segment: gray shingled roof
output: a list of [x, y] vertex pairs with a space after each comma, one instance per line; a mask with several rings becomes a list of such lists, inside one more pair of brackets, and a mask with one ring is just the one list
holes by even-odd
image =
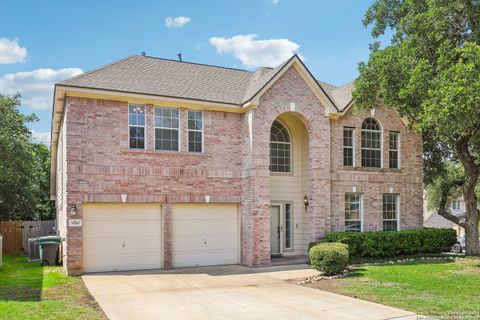
[[[253, 72], [244, 70], [178, 61], [139, 55], [134, 55], [58, 83], [59, 85], [145, 94], [217, 102], [240, 105], [248, 101], [274, 77], [290, 59], [275, 68], [260, 68]], [[339, 87], [318, 81], [319, 84], [334, 103], [340, 111], [351, 101], [351, 95], [352, 83]]]
[[457, 225], [449, 220], [441, 216], [437, 213], [433, 213], [424, 221], [424, 225], [425, 227], [436, 228], [453, 228], [457, 227]]

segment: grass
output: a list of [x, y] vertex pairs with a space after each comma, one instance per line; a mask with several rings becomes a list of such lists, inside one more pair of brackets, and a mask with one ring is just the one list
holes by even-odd
[[69, 277], [63, 274], [61, 267], [41, 267], [39, 262], [28, 262], [26, 256], [3, 255], [3, 265], [0, 269], [0, 319], [7, 319], [11, 320], [18, 319], [93, 319], [106, 319], [105, 315], [88, 291], [80, 277]]
[[415, 312], [422, 315], [431, 316], [448, 316], [455, 312], [475, 314], [480, 315], [480, 261], [472, 258], [444, 260], [427, 260], [415, 261], [394, 265], [359, 266], [353, 269], [353, 274], [349, 277], [341, 279], [322, 281], [309, 285], [320, 289], [375, 302]]

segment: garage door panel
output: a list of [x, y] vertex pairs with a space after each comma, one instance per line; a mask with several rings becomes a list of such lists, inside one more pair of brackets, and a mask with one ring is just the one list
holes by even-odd
[[87, 205], [84, 208], [83, 243], [84, 272], [91, 272], [121, 270], [129, 270], [161, 268], [162, 241], [161, 206], [116, 204], [108, 205]]
[[216, 265], [225, 264], [233, 264], [238, 263], [237, 259], [239, 250], [237, 206], [233, 205], [178, 205], [173, 207], [172, 222], [172, 235], [173, 267]]

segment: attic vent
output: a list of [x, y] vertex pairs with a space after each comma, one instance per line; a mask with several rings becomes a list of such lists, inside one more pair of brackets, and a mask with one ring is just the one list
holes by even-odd
[[143, 56], [146, 56], [146, 52], [141, 52], [142, 57]]

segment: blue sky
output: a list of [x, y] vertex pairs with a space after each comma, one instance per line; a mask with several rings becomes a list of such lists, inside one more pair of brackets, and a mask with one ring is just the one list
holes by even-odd
[[41, 120], [31, 126], [37, 141], [48, 140], [50, 125], [53, 84], [65, 78], [143, 51], [152, 56], [175, 59], [178, 52], [182, 52], [184, 60], [188, 61], [254, 70], [259, 65], [276, 63], [286, 56], [297, 53], [303, 57], [308, 68], [320, 80], [339, 85], [353, 80], [357, 75], [357, 63], [368, 58], [368, 44], [372, 42], [369, 29], [364, 28], [361, 21], [366, 10], [373, 1], [339, 0], [258, 0], [236, 1], [129, 1], [125, 0], [107, 1], [19, 1], [1, 0], [0, 5], [0, 94], [9, 94], [16, 91], [22, 92], [24, 103], [21, 108], [22, 112], [28, 113], [35, 112]]

